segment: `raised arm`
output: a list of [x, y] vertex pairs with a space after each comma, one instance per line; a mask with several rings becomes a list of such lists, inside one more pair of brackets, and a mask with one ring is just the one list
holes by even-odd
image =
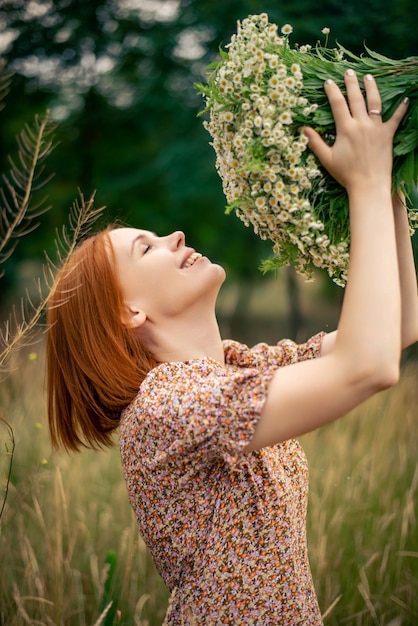
[[[418, 299], [417, 278], [410, 234], [405, 200], [402, 192], [399, 191], [392, 195], [392, 201], [396, 238], [401, 298], [401, 345], [402, 349], [406, 348], [418, 341]], [[337, 335], [337, 330], [326, 335], [323, 341], [320, 354], [325, 355], [333, 349]]]
[[313, 129], [306, 129], [311, 148], [331, 174], [346, 188], [349, 197], [351, 238], [349, 274], [337, 333], [331, 349], [323, 358], [303, 362], [279, 369], [272, 378], [264, 407], [248, 450], [258, 449], [306, 433], [340, 417], [373, 394], [395, 383], [398, 379], [401, 347], [401, 303], [396, 235], [391, 192], [392, 144], [394, 133], [407, 108], [407, 102], [401, 104], [390, 120], [383, 123], [379, 115], [369, 114], [368, 110], [381, 110], [380, 94], [372, 77], [365, 78], [367, 105], [363, 97], [355, 74], [348, 72], [345, 77], [347, 92], [347, 102], [334, 82], [327, 82], [325, 87], [336, 123], [337, 136], [333, 147], [327, 146]]
[[414, 343], [418, 340], [418, 300], [417, 279], [413, 254], [406, 207], [404, 198], [401, 192], [397, 191], [392, 198], [393, 211], [395, 226], [401, 296], [401, 344], [403, 349]]

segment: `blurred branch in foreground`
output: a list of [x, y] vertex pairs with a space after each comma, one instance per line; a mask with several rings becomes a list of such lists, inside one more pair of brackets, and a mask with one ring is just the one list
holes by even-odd
[[4, 418], [0, 417], [0, 421], [4, 424], [7, 430], [10, 443], [11, 444], [5, 443], [5, 452], [6, 456], [9, 456], [9, 461], [4, 483], [5, 483], [4, 490], [3, 499], [0, 505], [0, 519], [2, 515], [5, 507], [7, 498], [11, 475], [13, 462], [13, 458], [15, 447], [15, 442], [13, 429], [10, 425]]
[[[48, 183], [52, 176], [45, 173], [44, 161], [51, 153], [54, 147], [53, 138], [54, 125], [48, 112], [44, 115], [36, 117], [34, 123], [25, 127], [17, 137], [18, 150], [16, 159], [9, 157], [10, 170], [1, 177], [3, 183], [0, 187], [0, 265], [10, 258], [14, 252], [19, 241], [39, 226], [39, 217], [52, 207], [46, 205], [46, 197], [34, 200], [34, 194]], [[48, 302], [57, 266], [47, 255], [43, 268], [43, 276], [35, 280], [36, 299], [29, 294], [28, 290], [18, 306], [13, 306], [9, 316], [0, 329], [0, 382], [6, 379], [10, 369], [10, 356], [18, 349], [35, 341], [35, 330], [39, 327], [43, 313]], [[65, 263], [79, 241], [88, 231], [103, 209], [94, 207], [94, 193], [86, 201], [81, 190], [70, 211], [68, 226], [63, 226], [55, 241], [57, 261], [59, 265]], [[5, 443], [6, 453], [9, 457], [8, 469], [4, 478], [4, 495], [0, 510], [0, 519], [4, 509], [9, 487], [15, 444], [13, 427], [1, 416], [0, 421], [6, 426], [11, 446]], [[10, 76], [1, 66], [0, 71], [0, 102], [7, 93]]]

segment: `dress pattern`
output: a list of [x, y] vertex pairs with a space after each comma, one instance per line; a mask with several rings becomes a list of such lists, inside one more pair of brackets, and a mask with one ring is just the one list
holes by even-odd
[[268, 385], [276, 369], [299, 361], [318, 357], [323, 333], [319, 333], [303, 345], [285, 339], [274, 346], [259, 343], [251, 349], [235, 341], [224, 341], [225, 366], [210, 358], [158, 364], [145, 378], [137, 396], [121, 415], [120, 444], [122, 464], [130, 502], [136, 516], [138, 527], [159, 572], [171, 593], [169, 606], [164, 624], [168, 626], [195, 625], [290, 625], [319, 626], [322, 622], [308, 562], [305, 525], [308, 489], [308, 470], [305, 456], [299, 443], [294, 439], [247, 454], [242, 451], [251, 439], [265, 401]]

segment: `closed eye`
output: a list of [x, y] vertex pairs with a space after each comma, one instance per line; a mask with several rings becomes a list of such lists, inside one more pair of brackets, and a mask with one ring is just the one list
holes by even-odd
[[[154, 233], [150, 232], [151, 233], [147, 233], [143, 232], [145, 233], [141, 233], [133, 239], [130, 252], [131, 256], [133, 255], [135, 246], [139, 241], [141, 244], [145, 244], [145, 241], [150, 241], [151, 240], [150, 235], [153, 236], [157, 237], [158, 236]], [[151, 243], [147, 245], [144, 245], [144, 247], [141, 246], [141, 254], [146, 254], [152, 247]]]

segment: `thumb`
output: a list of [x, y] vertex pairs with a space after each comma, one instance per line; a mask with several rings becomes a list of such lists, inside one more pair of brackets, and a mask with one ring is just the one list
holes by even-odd
[[308, 146], [317, 157], [326, 168], [326, 165], [329, 160], [331, 149], [325, 142], [321, 137], [317, 131], [310, 127], [304, 127], [301, 129], [305, 135], [308, 139]]

